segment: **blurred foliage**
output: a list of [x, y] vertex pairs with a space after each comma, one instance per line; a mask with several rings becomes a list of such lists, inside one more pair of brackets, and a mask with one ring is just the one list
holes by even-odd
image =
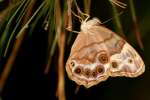
[[109, 2], [111, 0], [77, 0], [78, 5], [81, 10], [91, 15], [91, 17], [97, 17], [103, 22], [110, 20], [106, 23], [103, 24], [123, 37], [138, 51], [144, 60], [146, 65], [146, 71], [143, 75], [139, 77], [134, 79], [122, 78], [110, 79], [106, 82], [100, 84], [89, 89], [88, 90], [82, 87], [76, 92], [76, 84], [68, 79], [67, 75], [65, 72], [65, 63], [69, 55], [70, 49], [77, 35], [71, 32], [68, 32], [66, 29], [67, 24], [71, 25], [70, 19], [72, 19], [72, 26], [73, 30], [80, 30], [80, 23], [77, 18], [68, 14], [69, 4], [74, 11], [75, 7], [74, 3], [71, 5], [71, 0], [0, 0], [0, 88], [2, 100], [10, 100], [20, 98], [17, 96], [21, 96], [28, 99], [32, 97], [37, 98], [42, 97], [42, 100], [48, 100], [48, 98], [53, 100], [57, 99], [62, 100], [68, 99], [66, 100], [81, 100], [81, 98], [99, 100], [99, 99], [106, 100], [149, 100], [150, 98], [149, 93], [150, 88], [148, 88], [150, 80], [149, 75], [149, 68], [150, 62], [148, 57], [150, 56], [150, 48], [149, 44], [150, 40], [149, 37], [150, 27], [150, 10], [149, 5], [150, 1], [142, 0], [119, 0], [127, 4], [127, 8], [123, 9]]

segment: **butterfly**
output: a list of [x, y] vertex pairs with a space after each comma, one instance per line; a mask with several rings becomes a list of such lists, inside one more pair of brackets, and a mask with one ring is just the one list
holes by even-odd
[[81, 30], [78, 35], [71, 49], [70, 55], [67, 61], [66, 66], [66, 70], [68, 75], [71, 80], [75, 81], [78, 85], [82, 85], [88, 88], [92, 86], [96, 85], [103, 81], [107, 80], [109, 76], [114, 77], [119, 76], [132, 77], [136, 77], [142, 74], [145, 70], [145, 66], [143, 61], [139, 54], [136, 51], [130, 44], [118, 35], [109, 29], [101, 25], [99, 19], [97, 18], [93, 18], [93, 19], [86, 21], [82, 22], [81, 25]]

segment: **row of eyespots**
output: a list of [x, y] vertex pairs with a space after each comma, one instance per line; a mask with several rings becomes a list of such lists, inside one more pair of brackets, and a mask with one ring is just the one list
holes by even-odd
[[86, 68], [84, 69], [79, 66], [76, 67], [74, 71], [75, 74], [79, 75], [83, 75], [87, 78], [94, 77], [95, 78], [99, 75], [97, 74], [102, 74], [104, 71], [104, 67], [100, 65], [95, 67], [97, 68], [93, 70], [91, 70], [88, 68]]
[[[79, 66], [76, 67], [74, 71], [76, 74], [81, 75], [81, 74], [88, 78], [91, 77], [97, 77], [97, 75], [103, 73], [104, 71], [104, 67], [101, 65], [97, 66], [95, 66], [97, 67], [93, 70], [88, 69], [90, 68], [86, 68], [83, 70], [84, 69]], [[100, 55], [98, 57], [99, 61], [103, 64], [104, 64], [108, 63], [109, 59], [109, 58], [106, 52], [104, 51], [102, 51]], [[73, 67], [75, 67], [75, 64], [72, 60], [71, 65]]]

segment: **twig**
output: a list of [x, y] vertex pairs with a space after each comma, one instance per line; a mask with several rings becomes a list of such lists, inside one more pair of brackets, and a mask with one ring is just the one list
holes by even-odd
[[63, 29], [62, 31], [62, 27], [64, 28], [62, 24], [62, 17], [59, 16], [63, 15], [61, 12], [60, 8], [60, 4], [59, 0], [57, 0], [55, 4], [56, 4], [55, 6], [56, 26], [56, 33], [58, 37], [57, 41], [58, 41], [59, 52], [58, 65], [58, 84], [56, 94], [57, 92], [58, 100], [66, 100], [65, 93], [65, 86], [64, 71], [64, 55], [65, 39], [65, 34]]

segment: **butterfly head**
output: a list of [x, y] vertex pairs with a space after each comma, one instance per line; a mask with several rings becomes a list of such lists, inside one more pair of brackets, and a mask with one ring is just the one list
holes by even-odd
[[99, 19], [95, 17], [95, 18], [92, 19], [87, 21], [88, 20], [83, 21], [81, 24], [81, 31], [85, 32], [89, 30], [91, 27], [96, 26], [101, 24], [100, 20]]

